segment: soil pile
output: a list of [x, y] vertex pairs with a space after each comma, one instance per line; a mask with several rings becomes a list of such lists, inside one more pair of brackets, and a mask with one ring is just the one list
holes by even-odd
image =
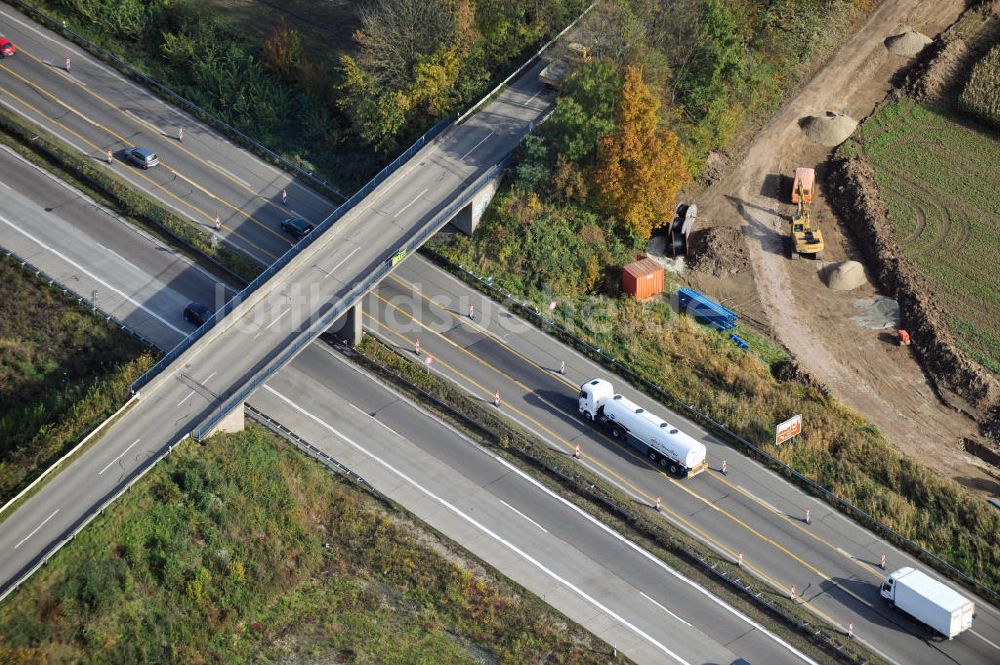
[[854, 133], [858, 123], [848, 115], [832, 112], [828, 112], [823, 116], [808, 116], [800, 120], [800, 127], [810, 140], [823, 146], [834, 147], [842, 143]]
[[831, 264], [824, 272], [822, 276], [828, 287], [835, 290], [846, 291], [852, 290], [861, 286], [867, 283], [863, 265], [859, 262], [855, 261], [844, 261]]
[[784, 382], [794, 382], [807, 387], [816, 389], [825, 395], [829, 395], [829, 391], [826, 386], [821, 383], [803, 366], [796, 359], [789, 359], [779, 361], [773, 364], [771, 368], [772, 374], [777, 381]]
[[687, 265], [694, 270], [720, 277], [735, 275], [750, 270], [750, 259], [741, 230], [737, 228], [712, 228], [693, 231], [689, 236]]
[[908, 30], [899, 34], [891, 36], [884, 41], [885, 45], [890, 52], [896, 55], [907, 57], [911, 57], [915, 56], [934, 40], [918, 32]]

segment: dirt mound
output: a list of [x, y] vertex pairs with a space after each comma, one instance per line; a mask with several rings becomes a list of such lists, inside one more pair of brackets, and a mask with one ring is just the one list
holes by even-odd
[[828, 111], [824, 116], [807, 116], [799, 121], [800, 127], [810, 140], [823, 146], [834, 147], [842, 143], [854, 133], [858, 123], [848, 115]]
[[773, 364], [771, 368], [772, 374], [777, 381], [784, 382], [794, 382], [807, 387], [816, 389], [825, 395], [829, 395], [829, 391], [826, 386], [821, 383], [803, 366], [796, 359], [789, 359], [779, 361]]
[[864, 267], [860, 262], [854, 261], [844, 261], [831, 264], [823, 272], [822, 277], [830, 289], [846, 291], [857, 288], [867, 283]]
[[725, 173], [729, 165], [729, 161], [725, 154], [718, 151], [712, 151], [707, 155], [705, 167], [698, 176], [698, 181], [706, 185], [711, 185], [719, 181]]
[[729, 276], [747, 271], [751, 268], [749, 255], [741, 229], [727, 227], [695, 230], [689, 236], [687, 264], [691, 269], [718, 277]]
[[953, 406], [973, 415], [986, 429], [1000, 411], [1000, 379], [976, 363], [957, 347], [944, 315], [931, 299], [926, 282], [900, 248], [893, 233], [887, 207], [880, 195], [871, 166], [861, 158], [833, 160], [829, 180], [835, 185], [827, 190], [843, 213], [842, 218], [851, 230], [883, 290], [898, 300], [901, 313], [901, 326], [910, 333], [914, 349], [941, 397]]
[[907, 30], [899, 34], [891, 36], [884, 41], [886, 48], [893, 54], [906, 57], [911, 57], [915, 56], [934, 40], [921, 33], [910, 30]]

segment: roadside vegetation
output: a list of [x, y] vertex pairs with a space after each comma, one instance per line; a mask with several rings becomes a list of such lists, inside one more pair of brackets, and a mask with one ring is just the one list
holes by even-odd
[[130, 384], [154, 363], [155, 353], [100, 315], [94, 316], [89, 308], [42, 280], [9, 257], [0, 257], [0, 505], [10, 499], [128, 400]]
[[[992, 588], [1000, 588], [1000, 515], [955, 483], [902, 456], [875, 428], [809, 383], [776, 381], [767, 364], [783, 359], [780, 353], [743, 354], [727, 338], [677, 316], [664, 299], [640, 303], [619, 294], [620, 266], [644, 251], [649, 234], [672, 218], [673, 194], [691, 178], [703, 177], [711, 152], [735, 145], [792, 90], [814, 55], [834, 46], [838, 33], [871, 7], [871, 3], [755, 2], [722, 3], [715, 0], [693, 0], [666, 4], [634, 2], [606, 6], [585, 28], [593, 32], [594, 60], [578, 69], [562, 88], [551, 117], [523, 142], [515, 165], [473, 239], [456, 236], [437, 242], [432, 249], [449, 264], [473, 271], [494, 286], [546, 312], [553, 300], [555, 321], [590, 344], [626, 364], [681, 403], [688, 404], [760, 446], [768, 447], [776, 424], [793, 414], [802, 414], [806, 427], [794, 444], [768, 450], [797, 470]], [[632, 161], [619, 159], [615, 145], [633, 149]], [[976, 297], [991, 299], [981, 288]]]
[[21, 650], [22, 662], [75, 663], [166, 663], [329, 662], [376, 663], [559, 663], [584, 665], [610, 662], [609, 648], [543, 603], [397, 511], [330, 473], [266, 430], [251, 424], [242, 434], [216, 436], [201, 445], [187, 441], [40, 569], [0, 610], [0, 663]]
[[[540, 0], [531, 4], [485, 0], [376, 0], [372, 2], [336, 3], [318, 11], [301, 3], [283, 10], [280, 3], [253, 2], [255, 10], [235, 11], [231, 2], [187, 0], [46, 0], [33, 3], [96, 43], [301, 167], [348, 190], [360, 185], [383, 166], [389, 154], [408, 143], [445, 116], [466, 107], [543, 40], [569, 23], [587, 4], [581, 0]], [[264, 25], [267, 37], [259, 38]]]
[[[994, 132], [972, 122], [952, 109], [920, 104], [907, 97], [885, 105], [862, 126], [859, 143], [847, 145], [843, 150], [857, 152], [873, 165], [881, 196], [888, 206], [890, 220], [902, 249], [928, 283], [935, 303], [942, 309], [960, 347], [983, 366], [1000, 375], [1000, 330], [995, 323], [1000, 319], [1000, 283], [994, 258], [1000, 251], [1000, 171], [987, 165], [1000, 163], [1000, 140]], [[993, 79], [994, 88], [1000, 87], [1000, 74]]]

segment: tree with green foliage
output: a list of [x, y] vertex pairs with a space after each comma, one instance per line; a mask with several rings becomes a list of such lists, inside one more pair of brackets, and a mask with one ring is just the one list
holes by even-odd
[[605, 210], [621, 221], [637, 241], [647, 241], [657, 223], [668, 221], [673, 211], [677, 192], [689, 179], [683, 151], [675, 133], [660, 128], [659, 110], [660, 104], [644, 82], [641, 69], [631, 66], [626, 68], [624, 82], [616, 115], [616, 132], [601, 139], [595, 178]]

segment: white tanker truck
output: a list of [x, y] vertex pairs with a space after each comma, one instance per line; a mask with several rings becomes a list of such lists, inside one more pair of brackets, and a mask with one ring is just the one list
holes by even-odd
[[631, 439], [644, 455], [674, 475], [689, 476], [699, 473], [707, 468], [706, 449], [703, 444], [619, 394], [615, 394], [611, 382], [601, 379], [592, 379], [581, 386], [579, 396], [579, 411], [584, 418], [602, 424], [608, 428], [612, 436], [623, 441]]

